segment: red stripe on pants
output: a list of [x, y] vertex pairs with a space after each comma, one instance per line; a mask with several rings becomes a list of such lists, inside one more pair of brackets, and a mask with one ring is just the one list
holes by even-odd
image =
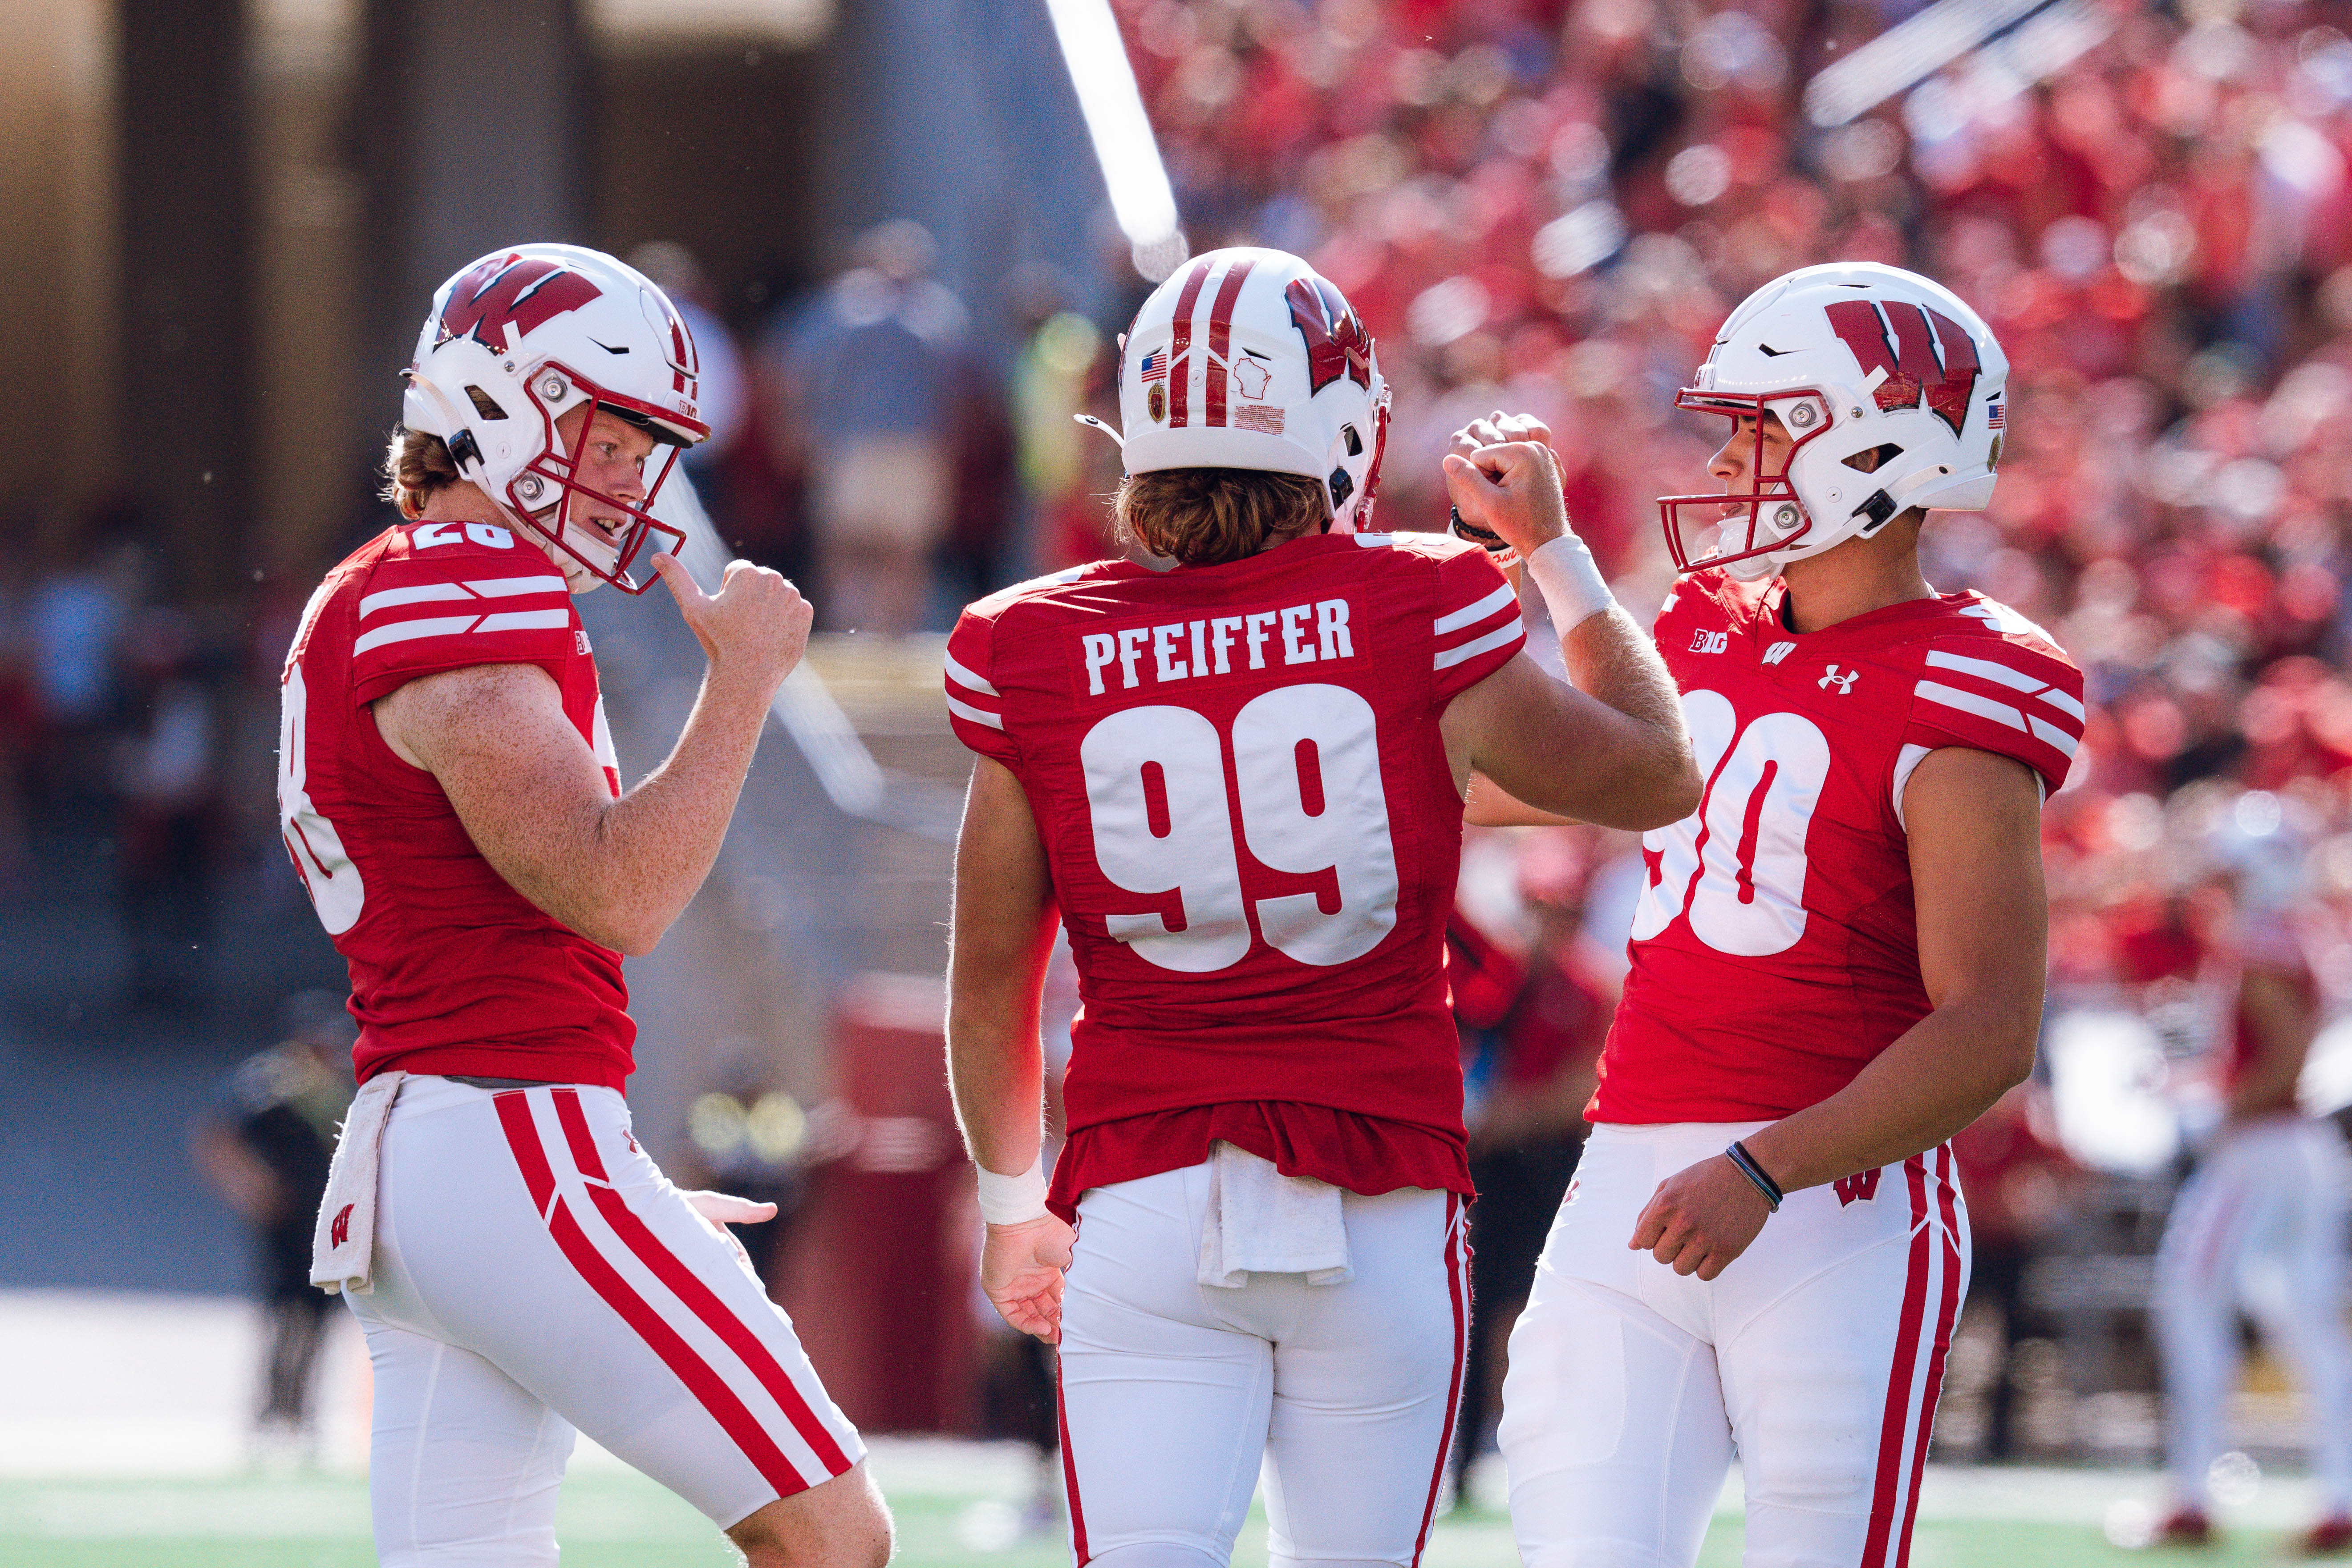
[[544, 1219], [554, 1184], [551, 1170], [541, 1148], [524, 1090], [509, 1090], [494, 1095], [494, 1107], [519, 1165], [536, 1212]]
[[[811, 1484], [786, 1458], [735, 1393], [621, 1276], [597, 1250], [559, 1197], [546, 1217], [552, 1239], [581, 1277], [681, 1381], [780, 1496], [795, 1495]], [[534, 1182], [534, 1170], [551, 1185], [551, 1178], [521, 1090], [498, 1096], [499, 1118], [527, 1184]]]
[[1895, 1348], [1891, 1363], [1871, 1513], [1860, 1568], [1885, 1568], [1887, 1546], [1895, 1517], [1896, 1487], [1905, 1467], [1905, 1440], [1911, 1406], [1910, 1393], [1925, 1307], [1931, 1240], [1924, 1167], [1916, 1155], [1904, 1165], [1911, 1202], [1912, 1238], [1907, 1278]]
[[[851, 1463], [762, 1340], [659, 1240], [610, 1185], [591, 1186], [590, 1197], [605, 1221], [655, 1276], [732, 1350], [774, 1399], [831, 1476], [845, 1473]], [[584, 1174], [604, 1181], [605, 1173], [574, 1089], [558, 1088], [551, 1094], [568, 1142]]]
[[1213, 263], [1204, 259], [1195, 264], [1181, 288], [1174, 308], [1169, 382], [1169, 424], [1171, 429], [1186, 426], [1191, 367], [1187, 355], [1192, 342], [1192, 317], [1197, 300]]
[[1055, 1363], [1055, 1394], [1056, 1415], [1076, 1568], [1083, 1568], [1091, 1561], [1072, 1447], [1064, 1391], [1065, 1366], [1057, 1352]]
[[1229, 265], [1213, 299], [1208, 327], [1208, 355], [1204, 378], [1205, 426], [1222, 426], [1227, 424], [1228, 373], [1233, 311], [1240, 289], [1255, 261], [1244, 258]]
[[1956, 1188], [1949, 1146], [1937, 1149], [1943, 1237], [1944, 1277], [1937, 1330], [1927, 1370], [1917, 1407], [1917, 1427], [1909, 1478], [1910, 1487], [1896, 1559], [1897, 1568], [1906, 1568], [1918, 1503], [1918, 1489], [1932, 1430], [1945, 1363], [1958, 1307], [1961, 1267], [1955, 1207]]
[[1466, 1358], [1469, 1315], [1462, 1261], [1465, 1216], [1460, 1194], [1448, 1192], [1445, 1252], [1448, 1295], [1453, 1308], [1454, 1352], [1445, 1415], [1428, 1495], [1412, 1563], [1417, 1568], [1430, 1531], [1450, 1449], [1454, 1440]]

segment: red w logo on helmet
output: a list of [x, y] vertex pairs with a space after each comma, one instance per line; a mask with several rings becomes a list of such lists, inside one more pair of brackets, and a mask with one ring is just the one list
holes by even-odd
[[[1883, 368], [1888, 375], [1875, 389], [1875, 403], [1882, 411], [1918, 407], [1924, 392], [1927, 406], [1960, 436], [1981, 363], [1969, 334], [1939, 311], [1904, 301], [1884, 300], [1885, 324], [1872, 301], [1841, 300], [1825, 308], [1831, 326], [1853, 353], [1864, 376]], [[1895, 340], [1890, 346], [1886, 327], [1891, 323]], [[1941, 345], [1942, 363], [1938, 365], [1935, 345]], [[1935, 335], [1931, 342], [1928, 322], [1934, 322]]]
[[1293, 321], [1301, 333], [1309, 357], [1310, 394], [1318, 393], [1344, 374], [1369, 390], [1370, 379], [1371, 341], [1352, 308], [1331, 284], [1318, 277], [1301, 277], [1290, 282], [1285, 293]]
[[467, 335], [496, 353], [509, 351], [503, 331], [510, 321], [519, 334], [528, 334], [555, 315], [584, 306], [601, 296], [599, 288], [583, 275], [548, 259], [510, 257], [487, 260], [456, 282], [442, 315], [436, 344]]

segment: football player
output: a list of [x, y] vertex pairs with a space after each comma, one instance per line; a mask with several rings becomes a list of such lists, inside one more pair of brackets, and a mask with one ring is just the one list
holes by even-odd
[[679, 450], [702, 437], [692, 339], [667, 297], [632, 268], [593, 250], [532, 244], [487, 256], [444, 284], [421, 332], [387, 468], [401, 520], [331, 571], [310, 600], [283, 670], [279, 804], [286, 845], [351, 973], [360, 1091], [340, 1142], [314, 1244], [313, 1280], [343, 1294], [365, 1331], [374, 1373], [372, 1496], [377, 1549], [385, 1564], [554, 1564], [556, 1493], [578, 1430], [677, 1491], [711, 1518], [756, 1564], [878, 1565], [888, 1556], [889, 1522], [862, 1466], [862, 1448], [721, 1221], [767, 1218], [773, 1206], [675, 1189], [635, 1142], [622, 1090], [634, 1061], [621, 955], [649, 952], [712, 865], [775, 690], [803, 653], [811, 611], [783, 578], [738, 561], [707, 596], [669, 553], [650, 556], [709, 658], [698, 699], [668, 760], [624, 793], [586, 634], [570, 597], [606, 583], [643, 592], [631, 570], [650, 542], [681, 538], [649, 510]]
[[[1721, 493], [1662, 499], [1662, 519], [1681, 577], [1654, 629], [1679, 686], [1706, 790], [1697, 810], [1644, 838], [1647, 878], [1629, 945], [1632, 968], [1604, 1050], [1590, 1140], [1511, 1341], [1501, 1429], [1516, 1534], [1528, 1568], [1693, 1563], [1735, 1448], [1743, 1466], [1749, 1562], [1878, 1568], [1903, 1561], [1969, 1247], [1948, 1140], [2031, 1070], [2042, 1005], [2046, 916], [2039, 845], [2040, 804], [2063, 782], [2084, 723], [2081, 676], [2042, 631], [1975, 592], [1938, 594], [1923, 579], [1916, 546], [1926, 510], [1985, 507], [2003, 437], [2006, 357], [1978, 314], [1930, 279], [1882, 265], [1811, 267], [1770, 282], [1734, 310], [1679, 406], [1727, 417], [1731, 434], [1710, 464]], [[1465, 520], [1511, 533], [1514, 526], [1483, 483], [1454, 485]], [[1714, 552], [1694, 560], [1682, 537], [1692, 513], [1717, 536]], [[1480, 422], [1464, 435], [1469, 448], [1511, 432]]]
[[2168, 956], [2167, 979], [2195, 982], [2227, 1043], [2212, 1053], [2222, 1120], [2173, 1205], [2158, 1251], [2152, 1315], [2165, 1362], [2167, 1458], [2173, 1505], [2154, 1531], [2158, 1544], [2205, 1544], [2211, 1539], [2210, 1467], [2221, 1449], [2223, 1409], [2242, 1356], [2237, 1317], [2242, 1305], [2295, 1370], [2309, 1396], [2321, 1516], [2298, 1542], [2306, 1555], [2332, 1554], [2352, 1544], [2352, 1348], [2345, 1326], [2347, 1209], [2352, 1203], [2352, 1174], [2338, 1129], [2301, 1111], [2296, 1088], [2320, 1016], [2320, 990], [2296, 927], [2297, 907], [2308, 898], [2308, 842], [2268, 792], [2248, 792], [2203, 846], [2231, 912], [2214, 914], [2211, 951], [2196, 935], [2130, 944], [2126, 954], [2143, 959], [2139, 980]]
[[[1686, 813], [1698, 788], [1665, 668], [1601, 582], [1583, 544], [1561, 531], [1528, 557], [1580, 690], [1549, 679], [1526, 656], [1518, 595], [1481, 549], [1437, 535], [1369, 532], [1388, 403], [1371, 341], [1339, 291], [1291, 254], [1232, 247], [1188, 261], [1145, 302], [1122, 342], [1123, 531], [1165, 567], [1105, 561], [1011, 588], [967, 608], [950, 639], [945, 678], [955, 732], [978, 752], [959, 844], [950, 971], [950, 1075], [988, 1224], [981, 1282], [1013, 1325], [1058, 1343], [1065, 1488], [1076, 1560], [1139, 1568], [1225, 1564], [1264, 1462], [1273, 1561], [1412, 1564], [1426, 1539], [1459, 1394], [1468, 1302], [1462, 1214], [1469, 1195], [1458, 1050], [1442, 966], [1470, 769], [1551, 810], [1635, 828]], [[1048, 1186], [1040, 1154], [1039, 987], [1056, 912], [1074, 952], [1083, 1000], [1065, 1082], [1068, 1138]], [[1488, 487], [1528, 501], [1525, 516], [1558, 516], [1557, 473], [1526, 446], [1494, 459]]]

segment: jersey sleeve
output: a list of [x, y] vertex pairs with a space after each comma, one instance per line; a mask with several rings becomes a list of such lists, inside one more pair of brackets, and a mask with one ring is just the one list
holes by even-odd
[[1472, 687], [1506, 664], [1525, 645], [1526, 634], [1517, 595], [1481, 548], [1459, 544], [1436, 557], [1433, 658], [1435, 694], [1441, 704]]
[[1964, 636], [1938, 638], [1928, 647], [1916, 684], [1903, 742], [1927, 750], [1959, 745], [2014, 758], [2033, 769], [2042, 781], [2044, 798], [2063, 786], [2084, 728], [2082, 672], [2053, 647], [2015, 638]]
[[973, 751], [1010, 766], [1017, 751], [1004, 726], [1003, 702], [993, 678], [994, 601], [986, 601], [965, 609], [950, 637], [944, 668], [945, 698], [952, 729], [958, 739]]
[[565, 579], [542, 554], [510, 545], [499, 551], [462, 544], [382, 561], [371, 574], [360, 595], [352, 664], [355, 701], [368, 703], [420, 677], [478, 664], [540, 664], [561, 684], [567, 663], [580, 649]]

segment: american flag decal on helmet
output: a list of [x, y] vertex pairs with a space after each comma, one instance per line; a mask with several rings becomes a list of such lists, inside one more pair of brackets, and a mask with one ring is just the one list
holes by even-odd
[[1154, 350], [1144, 354], [1139, 363], [1139, 379], [1145, 383], [1164, 380], [1168, 374], [1169, 360], [1167, 353], [1162, 350]]
[[2005, 425], [2005, 402], [1996, 397], [1988, 405], [1987, 426], [1988, 430], [2001, 430]]

